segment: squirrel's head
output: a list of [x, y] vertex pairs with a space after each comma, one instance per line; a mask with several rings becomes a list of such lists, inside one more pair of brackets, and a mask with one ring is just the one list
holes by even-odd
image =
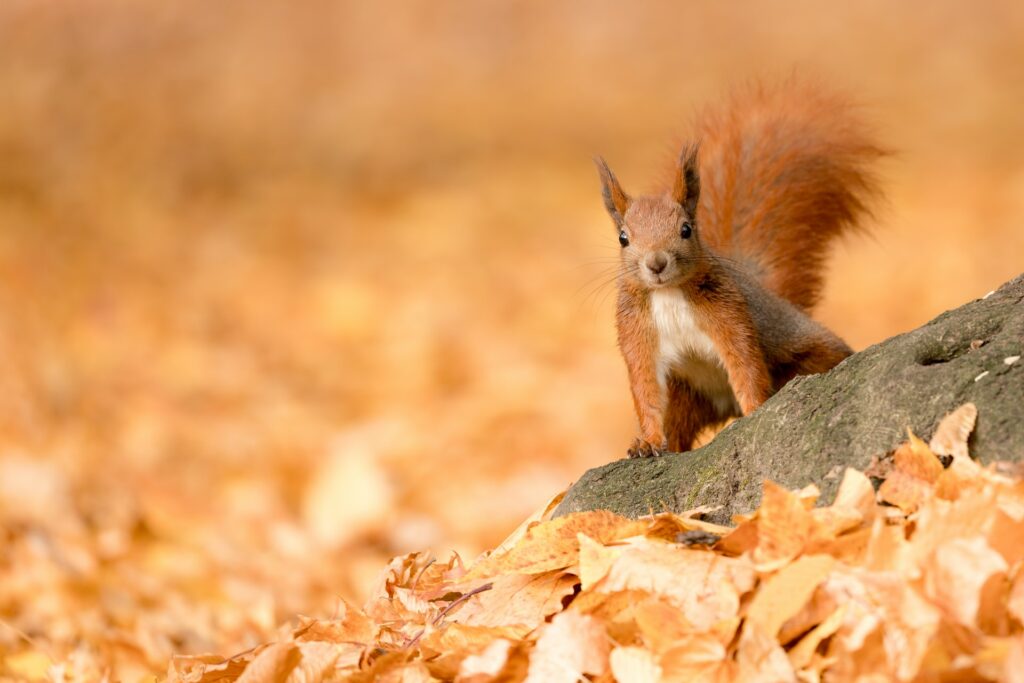
[[595, 160], [600, 174], [605, 205], [614, 222], [621, 251], [622, 266], [621, 277], [646, 289], [652, 289], [681, 284], [698, 272], [706, 261], [696, 220], [700, 186], [698, 167], [698, 145], [694, 144], [684, 149], [678, 161], [674, 181], [670, 190], [662, 195], [631, 198], [623, 189], [603, 159], [599, 157]]

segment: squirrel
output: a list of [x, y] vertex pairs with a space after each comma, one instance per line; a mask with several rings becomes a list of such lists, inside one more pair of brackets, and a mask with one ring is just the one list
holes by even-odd
[[640, 434], [628, 450], [629, 458], [688, 451], [704, 426], [751, 413], [795, 376], [827, 372], [853, 352], [843, 340], [808, 315], [822, 294], [824, 265], [831, 242], [857, 230], [879, 191], [870, 166], [886, 152], [874, 143], [846, 100], [809, 84], [790, 81], [774, 88], [757, 85], [733, 93], [722, 108], [706, 110], [698, 119], [696, 141], [683, 147], [668, 190], [658, 195], [630, 197], [601, 157], [596, 158], [605, 206], [613, 221], [621, 249], [616, 317], [618, 343], [626, 363]]

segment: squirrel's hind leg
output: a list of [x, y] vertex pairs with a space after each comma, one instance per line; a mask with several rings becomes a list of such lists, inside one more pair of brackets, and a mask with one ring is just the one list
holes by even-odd
[[670, 376], [668, 380], [667, 408], [664, 423], [669, 450], [675, 452], [684, 452], [690, 450], [696, 437], [703, 428], [722, 419], [712, 402], [685, 380]]
[[776, 392], [795, 376], [816, 374], [829, 371], [846, 358], [852, 354], [852, 350], [839, 338], [826, 330], [820, 337], [810, 340], [788, 363], [776, 365], [773, 379]]

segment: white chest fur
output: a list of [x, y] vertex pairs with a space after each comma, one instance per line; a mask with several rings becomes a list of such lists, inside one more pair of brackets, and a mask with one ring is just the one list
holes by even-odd
[[722, 359], [712, 340], [699, 326], [691, 305], [678, 289], [661, 289], [651, 292], [651, 307], [653, 319], [658, 332], [659, 341], [657, 365], [660, 384], [665, 387], [670, 374], [685, 380], [712, 401], [719, 413], [723, 415], [738, 411], [738, 405], [729, 383]]

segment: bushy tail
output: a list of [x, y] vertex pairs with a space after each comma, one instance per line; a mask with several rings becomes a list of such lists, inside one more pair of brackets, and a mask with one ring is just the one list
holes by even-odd
[[705, 242], [720, 255], [739, 261], [768, 289], [806, 310], [820, 298], [825, 261], [830, 244], [839, 236], [857, 230], [878, 190], [870, 166], [886, 152], [874, 144], [849, 102], [812, 85], [791, 80], [777, 87], [753, 86], [734, 93], [723, 108], [708, 110], [699, 118], [701, 191], [698, 219]]

